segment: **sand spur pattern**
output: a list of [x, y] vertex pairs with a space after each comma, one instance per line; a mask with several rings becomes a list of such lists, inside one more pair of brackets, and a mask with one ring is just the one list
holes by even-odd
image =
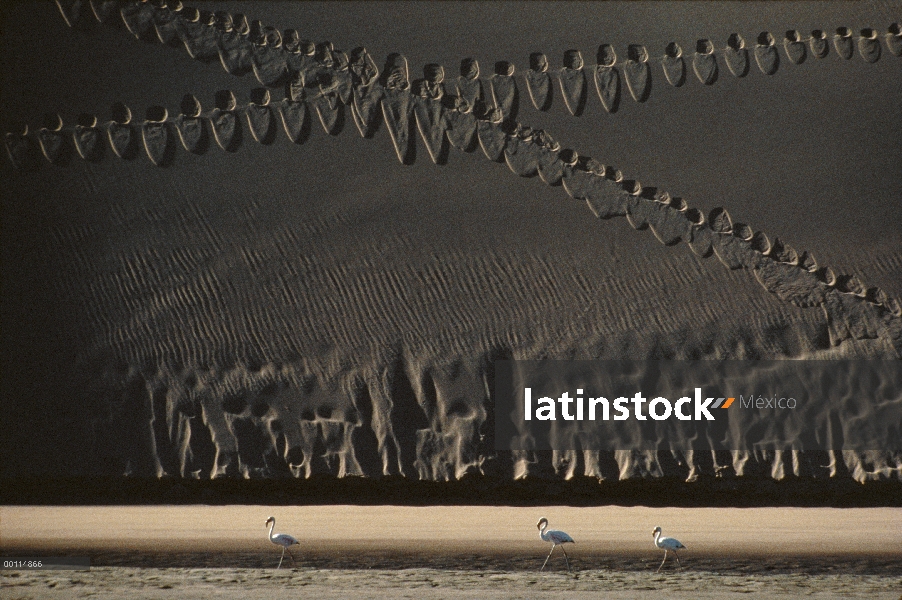
[[[259, 82], [273, 86], [286, 77], [289, 52], [302, 56], [302, 68], [291, 77], [290, 97], [279, 106], [288, 135], [297, 142], [306, 111], [299, 108], [300, 100], [309, 98], [326, 132], [334, 133], [344, 106], [354, 94], [353, 114], [372, 113], [355, 100], [367, 96], [360, 88], [372, 88], [372, 75], [364, 86], [348, 72], [348, 57], [327, 43], [318, 46], [298, 39], [295, 29], [285, 32], [289, 43], [284, 49], [280, 33], [255, 20], [251, 26], [234, 28], [235, 19], [223, 12], [217, 18], [180, 5], [125, 3], [118, 9], [129, 31], [139, 38], [147, 38], [152, 23], [162, 43], [181, 41], [194, 59], [210, 61], [214, 45], [224, 54], [218, 40], [223, 32], [236, 31], [247, 38], [243, 45], [251, 50]], [[230, 91], [219, 92], [216, 107], [210, 118], [216, 140], [223, 149], [235, 150], [241, 138], [237, 112], [245, 111], [253, 138], [261, 142], [271, 138], [273, 121], [266, 89], [253, 92], [264, 101], [252, 102], [240, 109]], [[478, 64], [474, 59], [463, 59], [458, 86], [458, 110], [450, 119], [442, 119], [441, 103], [433, 102], [433, 111], [420, 110], [419, 128], [434, 161], [440, 153], [440, 129], [472, 112], [473, 104], [483, 99]], [[399, 93], [382, 105], [387, 125], [400, 160], [405, 161], [410, 149], [409, 124], [411, 120], [406, 59], [396, 54], [386, 62], [384, 89]], [[570, 113], [578, 114], [585, 99], [582, 55], [577, 50], [566, 51], [561, 76], [561, 88]], [[516, 86], [511, 63], [501, 62], [490, 82], [494, 104], [500, 108], [502, 121], [515, 113]], [[151, 109], [143, 126], [146, 153], [156, 163], [161, 161], [170, 144], [165, 113], [162, 118], [150, 116], [164, 109]], [[631, 46], [624, 67], [631, 95], [638, 101], [644, 98], [648, 76], [648, 54], [643, 46]], [[610, 46], [600, 45], [595, 76], [599, 94], [609, 111], [613, 111], [620, 87], [596, 77], [600, 69], [614, 69], [617, 55]], [[87, 159], [98, 158], [96, 119], [85, 114], [73, 132], [79, 154]], [[713, 84], [718, 73], [711, 41], [699, 40], [692, 65], [700, 81]], [[491, 160], [499, 160], [505, 142], [496, 126], [503, 122], [494, 116], [482, 120], [482, 149]], [[748, 60], [741, 35], [731, 35], [724, 52], [731, 73], [743, 77]], [[760, 63], [763, 72], [772, 73], [778, 63], [771, 34], [759, 35]], [[784, 43], [789, 60], [797, 64], [804, 61], [804, 43], [798, 31], [788, 31]], [[679, 45], [670, 44], [663, 59], [670, 59], [669, 78], [675, 86], [684, 72]], [[875, 31], [868, 29], [858, 38], [863, 59], [873, 61], [880, 51], [874, 49]], [[825, 34], [816, 29], [808, 40], [816, 57], [826, 54]], [[77, 5], [59, 2], [60, 9], [70, 25], [78, 20]], [[547, 70], [547, 59], [539, 53], [530, 72], [540, 74]], [[114, 151], [124, 143], [112, 143], [114, 133], [128, 124], [114, 120], [108, 128]], [[191, 118], [198, 133], [199, 104], [178, 119]], [[887, 46], [899, 38], [898, 25], [893, 24], [886, 35]], [[833, 42], [841, 44], [852, 35], [846, 28], [839, 28]], [[103, 9], [92, 10], [98, 20], [114, 12], [106, 2]], [[365, 50], [357, 49], [358, 56], [366, 56], [371, 73], [377, 70]], [[540, 77], [536, 94], [550, 98], [551, 86], [543, 93]], [[457, 126], [465, 141], [472, 126]], [[426, 99], [434, 101], [441, 99], [440, 91], [433, 91]], [[532, 173], [538, 169], [520, 166], [515, 172]], [[197, 150], [197, 143], [186, 143], [182, 134], [183, 145]], [[431, 82], [435, 90], [442, 88], [440, 80]], [[58, 138], [63, 125], [57, 122], [55, 129]], [[486, 106], [482, 115], [496, 115]], [[846, 57], [848, 52], [837, 47], [839, 55]], [[312, 74], [313, 85], [307, 86], [306, 79]], [[180, 33], [176, 36], [165, 34], [169, 29]], [[343, 79], [345, 92], [338, 90]], [[238, 42], [231, 38], [226, 42], [234, 45]], [[309, 94], [310, 87], [320, 93]], [[237, 21], [247, 23], [243, 15]], [[459, 104], [470, 98], [471, 104]], [[467, 145], [458, 140], [458, 148]], [[18, 139], [10, 133], [8, 140]], [[524, 139], [521, 133], [513, 139]]]
[[[295, 29], [286, 30], [287, 49], [279, 32], [256, 21], [247, 29], [247, 44], [253, 44], [257, 79], [266, 86], [285, 85], [286, 99], [273, 104], [265, 87], [252, 91], [250, 102], [240, 107], [231, 91], [217, 93], [217, 107], [208, 118], [221, 148], [234, 151], [241, 142], [239, 114], [244, 112], [253, 140], [269, 144], [276, 131], [274, 110], [280, 112], [287, 135], [296, 142], [310, 108], [298, 109], [298, 104], [311, 104], [327, 134], [339, 133], [345, 107], [350, 105], [362, 134], [369, 132], [361, 115], [372, 113], [358, 98], [381, 104], [384, 122], [401, 163], [409, 162], [413, 151], [415, 125], [433, 162], [442, 163], [448, 143], [467, 151], [474, 132], [487, 159], [506, 162], [514, 173], [528, 177], [544, 172], [551, 183], [563, 179], [565, 191], [576, 199], [585, 199], [598, 217], [626, 216], [635, 229], [651, 228], [657, 238], [667, 245], [690, 240], [703, 257], [706, 253], [704, 241], [704, 219], [682, 199], [673, 202], [668, 194], [644, 189], [634, 181], [623, 182], [621, 174], [573, 151], [559, 151], [560, 145], [546, 133], [516, 122], [518, 96], [512, 63], [500, 60], [486, 86], [480, 80], [479, 62], [469, 57], [462, 60], [456, 95], [445, 100], [444, 68], [435, 64], [425, 65], [422, 78], [411, 83], [407, 58], [396, 53], [387, 57], [380, 79], [376, 64], [363, 47], [352, 52], [354, 62], [328, 42], [317, 44], [300, 39]], [[231, 16], [221, 12], [219, 18], [180, 5], [125, 3], [120, 10], [128, 30], [139, 38], [146, 36], [152, 22], [177, 23], [188, 20], [179, 37], [193, 59], [212, 61], [212, 54], [197, 47], [217, 47], [218, 24], [235, 23]], [[584, 60], [578, 50], [566, 50], [558, 75], [563, 99], [570, 114], [580, 115], [587, 98]], [[739, 247], [767, 256], [771, 249], [763, 232], [750, 239], [733, 236], [730, 228], [721, 229], [726, 246], [711, 244], [719, 259], [731, 269], [760, 267], [753, 254], [743, 255]], [[165, 108], [150, 107], [142, 129], [146, 153], [155, 164], [161, 164], [172, 143]], [[642, 45], [630, 45], [623, 67], [624, 77], [631, 96], [639, 103], [647, 98], [650, 75], [648, 50]], [[532, 102], [540, 109], [552, 95], [545, 54], [532, 54], [527, 85]], [[711, 85], [718, 75], [714, 43], [706, 39], [698, 41], [692, 67], [700, 82]], [[740, 78], [749, 70], [743, 37], [733, 33], [722, 51], [730, 72]], [[96, 156], [96, 118], [84, 116], [90, 127], [76, 127], [76, 144], [82, 157]], [[787, 58], [797, 65], [805, 61], [806, 43], [797, 30], [786, 31], [784, 43]], [[859, 39], [863, 59], [880, 55], [873, 47], [878, 38], [874, 29], [865, 29]], [[595, 191], [611, 180], [609, 173], [614, 173], [612, 185], [624, 187], [627, 195], [607, 206], [600, 199], [611, 192]], [[666, 48], [664, 59], [671, 59], [672, 86], [679, 82], [684, 69], [673, 68], [674, 60], [683, 58], [681, 49], [674, 43]], [[603, 43], [598, 50], [599, 67], [613, 69], [618, 60], [613, 48]], [[180, 115], [178, 121], [201, 118], [200, 102], [186, 98], [188, 115]], [[816, 57], [822, 53], [823, 32], [814, 31], [807, 41]], [[775, 51], [774, 37], [765, 31], [759, 37], [759, 47]], [[288, 69], [287, 53], [303, 56], [296, 71]], [[74, 6], [57, 2], [71, 26]], [[781, 298], [808, 306], [819, 304], [784, 294]], [[769, 292], [777, 289], [772, 281], [759, 279]], [[595, 175], [598, 180], [587, 185], [585, 172]], [[491, 90], [491, 105], [483, 97], [485, 87]], [[599, 98], [613, 97], [599, 85]], [[875, 290], [868, 296], [873, 300], [886, 295]], [[764, 63], [769, 65], [773, 52], [764, 52]], [[887, 31], [887, 45], [893, 38], [894, 26]], [[844, 339], [840, 329], [831, 338]], [[62, 128], [61, 121], [54, 124], [58, 133]]]
[[[271, 104], [267, 89], [253, 90], [250, 103], [239, 107], [233, 93], [224, 90], [217, 93], [216, 108], [206, 117], [219, 147], [234, 153], [243, 141], [240, 113], [245, 115], [252, 138], [264, 145], [273, 142], [277, 110], [291, 141], [300, 142], [311, 106], [327, 134], [340, 133], [348, 104], [362, 135], [371, 134], [373, 107], [380, 103], [386, 127], [401, 163], [409, 162], [413, 153], [412, 127], [415, 123], [433, 162], [441, 163], [447, 150], [446, 140], [459, 149], [470, 150], [474, 133], [489, 160], [506, 162], [512, 171], [522, 176], [544, 174], [543, 179], [555, 183], [563, 177], [568, 194], [579, 188], [566, 183], [580, 171], [577, 153], [555, 155], [558, 145], [546, 134], [514, 122], [519, 98], [512, 63], [498, 62], [488, 85], [494, 108], [484, 102], [478, 62], [470, 57], [462, 61], [457, 96], [444, 101], [444, 69], [439, 65], [428, 65], [412, 91], [406, 58], [397, 53], [388, 57], [380, 81], [375, 81], [379, 71], [363, 47], [354, 50], [354, 69], [348, 56], [327, 42], [318, 45], [301, 39], [293, 28], [285, 31], [286, 45], [280, 32], [255, 20], [249, 27], [245, 16], [236, 19], [227, 13], [207, 13], [175, 3], [129, 2], [92, 4], [91, 12], [99, 22], [109, 22], [116, 6], [127, 29], [138, 39], [149, 39], [154, 31], [161, 43], [183, 44], [190, 57], [210, 63], [217, 57], [229, 73], [244, 70], [232, 57], [246, 55], [257, 79], [266, 86], [286, 85], [286, 100]], [[190, 152], [200, 152], [205, 134], [200, 104], [193, 96], [186, 96], [180, 116], [171, 120], [163, 107], [149, 107], [140, 132], [148, 159], [161, 166], [172, 159], [175, 127], [183, 147]], [[649, 211], [651, 206], [670, 206], [669, 199], [652, 205], [638, 201], [656, 196], [632, 182], [630, 209], [603, 207], [586, 198], [596, 215], [604, 217], [626, 214], [636, 229], [649, 227], [665, 245], [701, 237], [704, 221], [683, 203], [682, 211], [698, 221], [687, 236], [667, 210]], [[567, 50], [558, 74], [563, 98], [570, 114], [581, 115], [587, 97], [583, 58], [579, 50]], [[616, 51], [604, 43], [598, 48], [598, 65], [592, 70], [600, 100], [609, 112], [615, 112], [619, 96]], [[650, 74], [646, 47], [631, 44], [622, 68], [630, 95], [639, 103], [648, 97]], [[97, 118], [82, 114], [71, 133], [77, 153], [86, 160], [98, 160], [104, 155]], [[552, 96], [547, 58], [542, 53], [533, 53], [526, 85], [536, 108], [547, 107]], [[115, 155], [128, 158], [133, 135], [129, 108], [117, 103], [106, 129]], [[692, 66], [700, 82], [711, 85], [719, 74], [713, 42], [699, 39]], [[64, 149], [63, 123], [58, 117], [38, 131], [38, 145], [47, 161], [55, 162]], [[743, 37], [732, 34], [722, 54], [731, 73], [740, 78], [749, 70]], [[773, 75], [779, 63], [773, 36], [765, 31], [759, 35], [755, 55], [762, 72]], [[682, 85], [685, 70], [679, 45], [671, 43], [660, 60], [670, 85]], [[15, 165], [34, 165], [34, 148], [27, 135], [6, 135], [8, 152]], [[863, 29], [857, 41], [862, 58], [870, 63], [880, 58], [879, 37], [874, 29]], [[786, 31], [784, 45], [787, 58], [797, 65], [805, 61], [807, 45], [798, 31]], [[759, 263], [740, 258], [736, 239], [726, 238], [731, 243], [718, 256], [729, 268], [757, 268]], [[81, 22], [85, 9], [79, 2], [56, 2], [70, 27]], [[851, 31], [838, 27], [833, 41], [839, 56], [850, 59]], [[815, 29], [807, 41], [815, 57], [827, 54], [826, 35]], [[890, 25], [884, 39], [891, 53], [897, 55], [898, 25]], [[865, 295], [872, 300], [886, 296], [878, 290]], [[842, 328], [831, 332], [831, 339], [843, 339]], [[873, 330], [865, 327], [863, 335], [870, 338]], [[596, 175], [606, 176], [606, 166]]]
[[[712, 250], [728, 269], [752, 269], [763, 286], [779, 298], [802, 307], [819, 306], [838, 310], [830, 335], [835, 345], [851, 337], [875, 338], [879, 319], [870, 325], [851, 327], [847, 322], [850, 312], [811, 287], [819, 280], [829, 287], [836, 287], [836, 277], [825, 275], [830, 269], [809, 268], [813, 260], [807, 252], [808, 267], [802, 266], [793, 250], [787, 254], [783, 243], [773, 249], [762, 232], [753, 235], [746, 225], [734, 232], [725, 209], [712, 213], [713, 228], [681, 198], [671, 199], [668, 194], [623, 178], [620, 172], [570, 150], [565, 150], [547, 133], [504, 118], [500, 109], [486, 110], [477, 116], [461, 97], [446, 102], [439, 86], [442, 77], [439, 65], [428, 65], [416, 88], [422, 91], [416, 96], [408, 90], [405, 58], [394, 54], [386, 63], [397, 75], [393, 97], [383, 91], [383, 118], [399, 159], [405, 163], [415, 141], [410, 128], [415, 124], [433, 162], [442, 164], [449, 144], [463, 151], [472, 151], [474, 134], [486, 159], [506, 163], [513, 173], [527, 178], [538, 174], [550, 186], [562, 182], [569, 196], [586, 201], [595, 216], [605, 219], [625, 215], [636, 230], [650, 229], [658, 240], [669, 246], [684, 240], [699, 257], [710, 257]], [[169, 128], [175, 128], [185, 150], [197, 153], [206, 134], [206, 121], [220, 149], [235, 153], [243, 141], [241, 114], [245, 116], [252, 139], [268, 145], [277, 131], [273, 109], [281, 112], [286, 134], [295, 143], [303, 126], [296, 119], [306, 118], [308, 108], [295, 112], [304, 102], [284, 100], [271, 106], [268, 89], [254, 90], [250, 103], [239, 106], [232, 91], [218, 92], [215, 109], [203, 116], [199, 102], [191, 95], [185, 97], [183, 113], [172, 119], [163, 107], [150, 107], [140, 130], [147, 157], [156, 165], [171, 161], [176, 141]], [[86, 115], [71, 133], [79, 154], [88, 161], [103, 155], [96, 118]], [[866, 293], [848, 292], [899, 317], [898, 302], [876, 288]], [[767, 278], [761, 276], [761, 257], [773, 257], [776, 263], [798, 267], [800, 271], [771, 269]], [[109, 134], [110, 144], [117, 155], [125, 157], [125, 142], [113, 142], [119, 138], [130, 140], [135, 131], [130, 129], [127, 136]], [[108, 124], [119, 132], [127, 125], [114, 120]], [[60, 140], [61, 122], [57, 118], [54, 131]], [[113, 111], [130, 111], [118, 102]], [[779, 274], [790, 281], [777, 281]], [[323, 128], [332, 133], [324, 119]], [[57, 146], [54, 156], [62, 151]]]
[[[209, 126], [222, 150], [238, 151], [245, 126], [261, 144], [273, 132], [274, 109], [280, 112], [285, 132], [296, 143], [314, 113], [327, 133], [337, 133], [338, 114], [350, 110], [361, 134], [370, 133], [380, 114], [400, 162], [409, 162], [417, 128], [434, 162], [440, 162], [443, 142], [473, 153], [475, 139], [488, 159], [504, 163], [519, 176], [537, 176], [585, 203], [597, 218], [625, 217], [634, 229], [647, 230], [668, 247], [684, 241], [699, 258], [715, 257], [730, 269], [749, 270], [764, 288], [785, 302], [802, 307], [821, 307], [826, 316], [833, 345], [849, 339], [890, 338], [899, 351], [899, 304], [883, 292], [819, 266], [808, 252], [799, 253], [782, 241], [733, 222], [725, 209], [704, 215], [681, 199], [625, 178], [619, 171], [561, 146], [546, 132], [532, 129], [512, 118], [513, 104], [508, 102], [512, 70], [499, 67], [486, 85], [462, 72], [457, 96], [441, 92], [442, 70], [431, 65], [412, 86], [405, 57], [390, 55], [379, 79], [365, 52], [344, 61], [330, 45], [319, 45], [313, 53], [297, 52], [315, 61], [300, 79], [293, 79], [285, 100], [273, 102], [265, 89], [241, 105], [229, 90], [217, 94], [214, 110], [205, 114], [197, 100], [187, 102], [176, 119], [149, 109], [140, 130], [146, 156], [158, 165], [177, 142], [167, 127], [176, 126], [183, 148], [197, 152], [201, 135], [182, 134], [178, 118], [196, 128]], [[435, 363], [424, 367], [400, 349], [384, 354], [377, 368], [339, 375], [301, 359], [282, 363], [245, 357], [212, 368], [194, 348], [161, 348], [156, 358], [180, 356], [182, 368], [151, 374], [131, 365], [107, 375], [112, 388], [125, 385], [125, 394], [150, 406], [151, 430], [134, 433], [135, 448], [155, 447], [152, 456], [133, 449], [128, 468], [147, 474], [274, 476], [280, 474], [416, 474], [425, 479], [446, 479], [485, 470], [486, 448], [478, 438], [488, 418], [483, 391], [491, 360], [512, 353], [505, 346], [450, 364]], [[561, 453], [548, 459], [556, 472], [572, 475], [579, 465], [586, 474], [620, 477], [641, 473], [646, 459], [653, 474], [679, 473], [690, 478], [710, 457], [696, 456], [691, 449], [677, 451], [671, 459], [692, 465], [688, 473], [653, 454], [627, 453], [582, 457]], [[79, 120], [71, 135], [79, 155], [97, 161], [102, 131], [90, 116]], [[277, 82], [282, 75], [280, 57], [270, 72], [267, 52], [259, 51], [250, 65], [259, 81]], [[645, 61], [637, 51], [630, 58], [637, 73], [624, 76], [631, 95], [638, 101]], [[716, 467], [748, 472], [749, 453], [713, 457]], [[388, 297], [395, 282], [375, 277], [350, 288], [352, 295], [371, 288]], [[11, 156], [21, 156], [35, 139], [26, 133], [7, 138]], [[710, 79], [712, 49], [703, 44], [696, 73], [701, 82]], [[620, 81], [615, 64], [600, 63], [593, 80]], [[561, 93], [571, 94], [587, 67], [572, 59], [565, 65], [577, 83]], [[452, 275], [440, 268], [428, 274], [430, 284], [440, 289]], [[279, 49], [279, 39], [263, 34], [255, 42], [259, 48]], [[120, 329], [109, 343], [118, 350], [130, 344], [127, 332]], [[510, 468], [519, 475], [529, 471], [529, 457], [514, 460]], [[786, 468], [782, 453], [766, 460], [775, 474]], [[129, 30], [139, 38], [151, 31], [136, 18]], [[838, 463], [858, 464], [852, 457], [833, 458], [830, 473], [843, 469]], [[341, 86], [345, 65], [353, 83], [348, 95]], [[606, 84], [598, 87], [598, 95], [616, 107]], [[807, 467], [793, 455], [793, 472], [804, 473]], [[213, 343], [222, 347], [234, 345], [225, 333]], [[130, 117], [116, 119], [117, 132], [130, 125]], [[201, 284], [212, 291], [225, 284], [212, 279]], [[258, 265], [261, 259], [248, 252], [247, 265]], [[461, 87], [480, 90], [468, 100]], [[461, 396], [479, 399], [474, 404], [459, 403]], [[57, 122], [47, 132], [65, 130]]]
[[[325, 48], [300, 38], [296, 29], [281, 31], [245, 17], [222, 11], [211, 12], [184, 6], [181, 1], [144, 2], [137, 0], [91, 2], [91, 10], [80, 0], [56, 0], [61, 13], [70, 27], [90, 27], [91, 16], [108, 25], [117, 24], [116, 14], [135, 38], [183, 47], [191, 57], [204, 62], [219, 62], [228, 73], [239, 75], [252, 71], [261, 84], [267, 87], [280, 87], [292, 76], [306, 82], [323, 65], [334, 68], [335, 84], [349, 92], [351, 76], [346, 54], [331, 47]], [[654, 56], [641, 44], [628, 45], [621, 61], [614, 46], [603, 43], [597, 49], [596, 65], [585, 65], [580, 49], [566, 50], [559, 69], [550, 69], [547, 56], [539, 51], [529, 56], [529, 67], [518, 74], [512, 62], [501, 61], [494, 66], [494, 74], [484, 82], [477, 59], [463, 59], [456, 83], [458, 94], [472, 106], [479, 100], [487, 100], [502, 109], [506, 118], [515, 118], [520, 86], [525, 86], [536, 109], [549, 110], [554, 97], [551, 76], [558, 78], [562, 102], [571, 115], [581, 115], [589, 95], [585, 89], [592, 80], [605, 111], [617, 111], [621, 75], [642, 89], [629, 88], [635, 101], [644, 102], [651, 92], [652, 67], [658, 67], [668, 82], [677, 88], [683, 84], [686, 58], [678, 43], [672, 42]], [[820, 28], [807, 33], [787, 29], [779, 44], [771, 31], [760, 32], [751, 53], [762, 74], [774, 75], [782, 65], [778, 46], [782, 46], [785, 62], [802, 65], [809, 55], [820, 60], [830, 55], [828, 35]], [[712, 39], [698, 39], [689, 62], [700, 83], [714, 85], [719, 75], [718, 56], [736, 78], [748, 75], [749, 52], [742, 34], [732, 33], [720, 49]], [[890, 56], [902, 57], [902, 36], [898, 23], [891, 23], [883, 33], [871, 27], [860, 29], [856, 36], [849, 27], [836, 27], [831, 37], [836, 56], [850, 60], [857, 49], [861, 59], [872, 64], [883, 56], [883, 45]]]

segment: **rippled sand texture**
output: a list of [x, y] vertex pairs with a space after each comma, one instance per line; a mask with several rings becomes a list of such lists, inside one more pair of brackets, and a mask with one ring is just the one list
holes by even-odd
[[213, 596], [227, 600], [247, 598], [251, 594], [279, 600], [306, 597], [341, 600], [348, 598], [478, 598], [497, 599], [526, 598], [597, 598], [599, 594], [612, 599], [652, 598], [665, 594], [669, 598], [682, 599], [773, 598], [796, 598], [800, 593], [809, 598], [843, 600], [853, 598], [865, 600], [880, 597], [895, 598], [899, 590], [897, 577], [881, 576], [780, 574], [774, 575], [728, 575], [707, 571], [660, 574], [587, 571], [575, 579], [562, 574], [513, 573], [491, 570], [434, 570], [430, 569], [368, 570], [299, 569], [294, 571], [229, 568], [188, 569], [181, 568], [147, 569], [105, 567], [93, 569], [88, 573], [50, 572], [29, 572], [0, 575], [6, 599], [17, 600], [37, 597], [51, 599], [91, 598], [100, 599], [130, 598], [141, 599], [177, 598], [204, 599]]
[[[888, 439], [887, 451], [863, 455], [836, 446], [826, 461], [775, 447], [715, 458], [707, 441], [682, 442], [659, 453], [621, 452], [599, 458], [611, 471], [594, 472], [595, 458], [551, 454], [531, 462], [497, 454], [492, 447], [492, 362], [509, 358], [899, 358], [902, 351], [902, 209], [900, 203], [899, 31], [891, 11], [878, 4], [676, 5], [473, 4], [231, 3], [211, 7], [155, 3], [63, 2], [4, 7], [3, 122], [5, 132], [3, 272], [5, 475], [78, 474], [200, 477], [398, 474], [443, 481], [475, 472], [504, 477], [538, 474], [619, 477], [732, 473], [781, 479], [791, 474], [898, 480], [901, 456]], [[516, 7], [531, 26], [515, 28], [504, 13]], [[699, 31], [697, 10], [709, 12], [712, 25]]]

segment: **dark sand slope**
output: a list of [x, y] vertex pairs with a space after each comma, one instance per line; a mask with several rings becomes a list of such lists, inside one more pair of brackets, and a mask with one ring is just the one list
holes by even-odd
[[[528, 474], [617, 478], [729, 474], [782, 479], [789, 475], [899, 479], [899, 452], [890, 439], [884, 452], [864, 455], [835, 447], [829, 457], [808, 457], [790, 449], [745, 450], [714, 457], [707, 441], [679, 440], [660, 452], [560, 453], [534, 461], [496, 454], [492, 447], [492, 362], [497, 359], [550, 357], [655, 358], [873, 357], [899, 359], [901, 349], [899, 209], [890, 192], [900, 175], [884, 163], [871, 166], [879, 189], [854, 199], [867, 218], [868, 234], [843, 225], [840, 205], [814, 206], [802, 185], [769, 197], [745, 197], [743, 177], [725, 185], [740, 190], [722, 203], [768, 233], [737, 222], [710, 199], [726, 183], [715, 168], [704, 185], [692, 173], [712, 167], [696, 155], [691, 169], [643, 169], [643, 153], [659, 153], [664, 164], [695, 132], [663, 131], [660, 111], [682, 102], [676, 122], [708, 127], [707, 86], [719, 81], [715, 44], [695, 30], [694, 85], [651, 87], [651, 65], [678, 85], [678, 44], [662, 60], [647, 58], [651, 42], [631, 46], [622, 65], [609, 45], [598, 46], [598, 66], [584, 66], [579, 50], [555, 48], [566, 64], [558, 73], [563, 100], [548, 115], [516, 100], [526, 80], [507, 61], [497, 61], [493, 77], [480, 79], [477, 60], [463, 60], [455, 91], [435, 67], [412, 86], [406, 55], [390, 54], [378, 78], [370, 72], [365, 49], [344, 56], [329, 43], [316, 47], [317, 71], [292, 87], [282, 35], [256, 21], [229, 48], [252, 44], [253, 75], [237, 80], [222, 48], [231, 20], [205, 18], [203, 30], [179, 30], [188, 39], [218, 31], [220, 66], [198, 45], [195, 52], [137, 42], [110, 23], [80, 31], [60, 29], [65, 45], [126, 54], [158, 80], [153, 88], [108, 92], [150, 108], [139, 133], [127, 116], [113, 116], [117, 130], [142, 136], [148, 161], [116, 159], [90, 112], [79, 118], [70, 138], [83, 160], [57, 166], [41, 158], [36, 137], [7, 135], [7, 147], [19, 170], [3, 165], [14, 190], [4, 205], [4, 282], [4, 390], [4, 422], [20, 425], [8, 446], [33, 448], [35, 459], [9, 458], [3, 474], [59, 473], [250, 477], [395, 474], [444, 481], [472, 473], [518, 478]], [[760, 38], [754, 55], [766, 77], [725, 78], [720, 88], [772, 97], [800, 76], [815, 90], [842, 76], [899, 90], [895, 55], [874, 62], [803, 65], [783, 74], [772, 38]], [[56, 94], [20, 106], [3, 93], [23, 122], [48, 111], [91, 111], [85, 100]], [[689, 201], [619, 174], [605, 159], [636, 176], [670, 188], [686, 178], [699, 201]], [[220, 149], [200, 151], [178, 124], [196, 118], [194, 132], [209, 126]], [[199, 92], [216, 100], [209, 114], [189, 102], [175, 119], [162, 106]], [[741, 154], [746, 179], [776, 166], [754, 152]], [[148, 16], [132, 6], [124, 26], [146, 40]], [[301, 22], [291, 8], [268, 6], [280, 28]], [[741, 132], [762, 117], [746, 106], [729, 126]], [[114, 154], [126, 157], [124, 135], [107, 129]], [[635, 103], [619, 109], [620, 69]], [[830, 158], [847, 180], [855, 174], [841, 153]], [[402, 40], [384, 40], [375, 40], [385, 52], [407, 51]], [[290, 92], [288, 100], [271, 100], [259, 83]], [[36, 9], [11, 11], [22, 22], [45, 17]], [[329, 136], [308, 134], [314, 113]], [[589, 72], [601, 102], [589, 105]], [[467, 152], [444, 157], [443, 140]], [[357, 125], [344, 132], [339, 122], [348, 111]], [[781, 181], [806, 168], [803, 160], [777, 178]], [[791, 111], [795, 100], [789, 96], [772, 109]], [[875, 55], [869, 41], [858, 45], [864, 58]], [[175, 151], [174, 125], [187, 151]], [[633, 143], [643, 148], [633, 157], [621, 148]], [[449, 65], [470, 52], [455, 47]], [[276, 109], [288, 136], [277, 135]], [[876, 94], [871, 101], [893, 103], [893, 96]], [[35, 416], [37, 397], [51, 404]], [[75, 425], [61, 432], [55, 416]], [[866, 116], [880, 113], [852, 104]]]

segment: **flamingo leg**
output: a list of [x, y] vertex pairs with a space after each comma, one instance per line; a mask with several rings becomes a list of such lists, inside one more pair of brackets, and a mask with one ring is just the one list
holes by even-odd
[[663, 566], [666, 561], [668, 551], [665, 548], [665, 552], [664, 559], [661, 564], [658, 568], [656, 572], [659, 572], [660, 570]]
[[682, 569], [681, 562], [679, 558], [678, 552], [675, 550], [674, 549], [674, 553], [678, 561], [679, 567], [681, 569]]
[[562, 546], [562, 551], [564, 552], [565, 556], [565, 560], [567, 565], [568, 571], [572, 573], [572, 570], [569, 563], [569, 559], [565, 549], [563, 545]]
[[557, 544], [553, 544], [548, 556], [547, 556], [545, 561], [540, 571], [543, 571], [554, 550]]
[[282, 553], [279, 564], [277, 567], [278, 570], [281, 566], [283, 559], [284, 559], [285, 547], [283, 547]]
[[295, 566], [295, 561], [294, 561], [292, 552], [291, 552], [290, 548], [286, 548], [287, 551], [291, 560], [292, 567], [293, 566]]

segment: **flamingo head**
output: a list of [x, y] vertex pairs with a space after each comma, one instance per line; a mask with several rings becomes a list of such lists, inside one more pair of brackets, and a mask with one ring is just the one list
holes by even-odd
[[270, 523], [275, 521], [274, 517], [272, 516], [270, 516], [266, 521], [265, 526], [268, 526]]
[[654, 529], [652, 534], [653, 536], [654, 537], [658, 535], [662, 532], [662, 528], [660, 526], [656, 526]]
[[547, 526], [548, 522], [548, 518], [543, 517], [538, 521], [537, 525], [537, 529], [541, 530], [543, 526]]

